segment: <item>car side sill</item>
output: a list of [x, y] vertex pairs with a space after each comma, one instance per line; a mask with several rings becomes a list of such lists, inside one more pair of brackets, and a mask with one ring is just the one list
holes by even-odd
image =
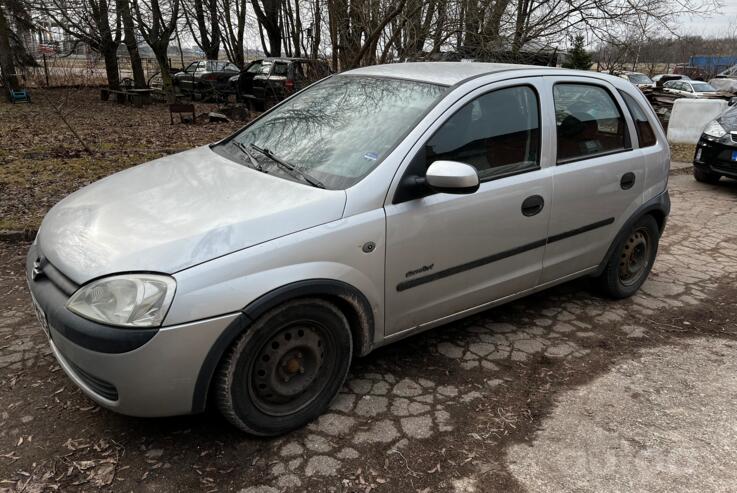
[[479, 312], [529, 295], [546, 289], [555, 285], [563, 283], [576, 278], [582, 277], [597, 270], [598, 264], [546, 283], [500, 298], [469, 308], [464, 309], [459, 311], [396, 333], [385, 336], [384, 340], [373, 348], [374, 349], [396, 341], [453, 321]]

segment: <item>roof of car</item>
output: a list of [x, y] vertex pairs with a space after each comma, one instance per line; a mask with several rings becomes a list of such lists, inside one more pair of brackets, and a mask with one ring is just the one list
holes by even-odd
[[413, 80], [445, 85], [453, 85], [473, 77], [506, 71], [524, 69], [553, 69], [549, 67], [512, 64], [472, 62], [408, 62], [402, 63], [368, 66], [344, 72], [343, 74], [388, 77]]
[[325, 62], [324, 60], [298, 57], [265, 57], [254, 61], [275, 61], [296, 62]]

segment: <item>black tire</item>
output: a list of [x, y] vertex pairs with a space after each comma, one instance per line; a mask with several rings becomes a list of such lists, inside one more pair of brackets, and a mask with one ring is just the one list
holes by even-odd
[[231, 347], [220, 366], [215, 381], [216, 397], [218, 408], [228, 421], [241, 430], [259, 436], [277, 436], [301, 427], [313, 420], [324, 412], [338, 393], [347, 377], [352, 357], [352, 339], [349, 324], [343, 313], [332, 304], [320, 299], [302, 299], [288, 302], [264, 314]]
[[616, 299], [621, 299], [629, 297], [636, 293], [647, 278], [656, 258], [660, 234], [657, 223], [651, 215], [645, 215], [637, 221], [616, 245], [608, 261], [604, 271], [597, 279], [600, 288], [606, 296]]
[[716, 184], [720, 179], [720, 175], [714, 173], [707, 170], [701, 169], [697, 167], [693, 167], [693, 174], [696, 181], [709, 184]]

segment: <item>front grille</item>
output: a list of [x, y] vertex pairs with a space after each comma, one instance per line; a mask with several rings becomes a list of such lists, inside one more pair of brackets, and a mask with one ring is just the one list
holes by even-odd
[[100, 378], [94, 376], [87, 372], [68, 360], [67, 362], [77, 375], [89, 388], [102, 397], [111, 401], [118, 401], [118, 391], [114, 385]]

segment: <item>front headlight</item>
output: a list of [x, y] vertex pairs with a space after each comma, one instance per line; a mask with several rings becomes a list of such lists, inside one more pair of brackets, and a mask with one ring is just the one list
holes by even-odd
[[720, 138], [727, 134], [726, 130], [722, 126], [717, 120], [713, 120], [707, 124], [703, 132], [708, 135], [716, 138]]
[[133, 327], [157, 327], [161, 325], [172, 301], [176, 287], [176, 281], [169, 276], [152, 274], [125, 274], [100, 279], [82, 287], [72, 295], [67, 304], [69, 310], [88, 319], [110, 325]]

